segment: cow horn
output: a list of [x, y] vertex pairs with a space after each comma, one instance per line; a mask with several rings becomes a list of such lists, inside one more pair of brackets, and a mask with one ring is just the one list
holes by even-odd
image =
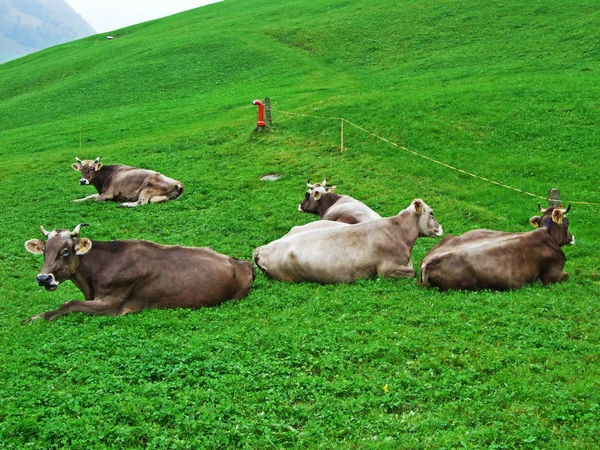
[[71, 233], [72, 237], [80, 236], [79, 235], [81, 226], [89, 226], [89, 224], [85, 223], [79, 223]]
[[94, 163], [98, 163], [101, 157], [102, 156], [98, 156], [95, 160]]
[[539, 202], [538, 205], [539, 210], [543, 215], [547, 210], [549, 208], [543, 209], [541, 206]]
[[563, 210], [564, 214], [567, 214], [569, 211], [571, 207], [571, 205], [569, 204], [566, 209]]
[[309, 182], [311, 181], [307, 181], [307, 185], [309, 188], [313, 188], [315, 186]]
[[43, 234], [47, 237], [51, 233], [47, 231], [43, 225], [39, 227], [41, 228], [40, 229]]
[[326, 185], [327, 179], [324, 179], [322, 183], [322, 186], [325, 187]]
[[82, 161], [76, 156], [75, 155], [75, 160], [80, 163], [82, 163]]

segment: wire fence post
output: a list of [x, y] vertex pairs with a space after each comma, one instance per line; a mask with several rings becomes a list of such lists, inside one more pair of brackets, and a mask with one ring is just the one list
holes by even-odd
[[271, 125], [272, 127], [271, 105], [270, 102], [270, 97], [265, 97], [265, 110], [267, 121], [270, 127]]
[[343, 153], [344, 149], [344, 120], [345, 119], [341, 118], [341, 145], [340, 152]]
[[551, 188], [548, 193], [548, 197], [547, 202], [548, 200], [548, 206], [552, 206], [557, 207], [560, 205], [560, 190], [556, 188]]

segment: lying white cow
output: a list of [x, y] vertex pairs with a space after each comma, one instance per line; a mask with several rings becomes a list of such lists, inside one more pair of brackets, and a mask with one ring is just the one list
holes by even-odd
[[395, 216], [352, 225], [341, 224], [321, 227], [311, 224], [301, 227], [295, 227], [288, 235], [255, 250], [253, 256], [254, 261], [266, 275], [279, 280], [292, 282], [313, 281], [325, 284], [352, 282], [358, 279], [366, 279], [376, 275], [391, 278], [407, 278], [415, 276], [411, 257], [412, 249], [419, 236], [441, 236], [444, 230], [434, 218], [432, 209], [420, 199], [415, 199], [410, 206]]
[[348, 227], [351, 225], [343, 222], [338, 222], [323, 220], [317, 221], [308, 223], [304, 225], [295, 226], [285, 235], [279, 239], [283, 239], [289, 236], [297, 234], [304, 233], [308, 231], [323, 230], [334, 228]]

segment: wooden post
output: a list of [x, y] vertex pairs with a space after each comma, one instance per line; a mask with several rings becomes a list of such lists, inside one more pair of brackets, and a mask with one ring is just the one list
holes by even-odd
[[548, 206], [554, 206], [556, 207], [560, 205], [560, 190], [555, 188], [553, 188], [549, 190], [548, 195]]
[[271, 110], [270, 99], [269, 97], [265, 97], [265, 110], [267, 121], [270, 127], [271, 125], [272, 127], [272, 121]]
[[344, 120], [345, 119], [341, 118], [341, 147], [340, 152], [343, 152], [344, 150]]

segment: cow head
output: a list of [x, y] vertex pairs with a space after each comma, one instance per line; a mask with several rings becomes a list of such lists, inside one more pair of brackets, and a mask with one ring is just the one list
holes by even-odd
[[543, 216], [533, 216], [530, 220], [531, 225], [537, 228], [545, 228], [553, 239], [556, 241], [559, 246], [575, 244], [575, 238], [568, 230], [569, 220], [566, 215], [570, 209], [570, 205], [565, 209], [558, 207], [551, 206], [543, 210], [538, 203], [538, 207], [542, 215]]
[[433, 209], [429, 206], [421, 199], [414, 199], [408, 209], [409, 210], [414, 210], [418, 217], [418, 224], [419, 236], [437, 237], [443, 235], [443, 227], [435, 220]]
[[312, 184], [309, 182], [306, 183], [309, 188], [305, 194], [304, 200], [299, 204], [298, 211], [311, 213], [321, 215], [323, 211], [322, 198], [324, 194], [333, 193], [336, 187], [337, 186], [332, 186], [326, 189], [326, 184], [327, 180], [326, 179], [321, 183]]
[[78, 163], [73, 163], [72, 168], [76, 171], [81, 172], [80, 185], [86, 185], [90, 184], [93, 180], [96, 172], [102, 168], [103, 164], [99, 161], [101, 157], [97, 157], [96, 160], [80, 160], [76, 155], [75, 158]]
[[55, 290], [59, 284], [68, 279], [75, 273], [79, 265], [79, 260], [78, 256], [86, 254], [92, 248], [92, 241], [86, 238], [79, 238], [80, 227], [89, 225], [84, 223], [76, 226], [72, 232], [68, 230], [55, 230], [49, 233], [42, 225], [40, 228], [42, 232], [47, 238], [46, 242], [39, 239], [32, 239], [26, 242], [25, 246], [28, 251], [34, 254], [44, 254], [44, 262], [41, 273], [37, 275], [37, 283], [50, 291]]

